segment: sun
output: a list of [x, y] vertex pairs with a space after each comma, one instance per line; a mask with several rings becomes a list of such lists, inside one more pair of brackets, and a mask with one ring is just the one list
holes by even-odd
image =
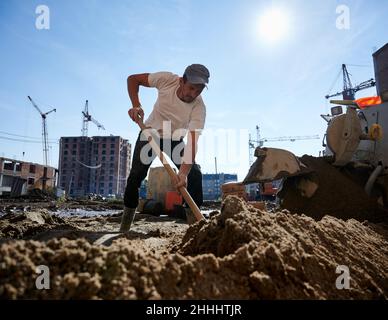
[[285, 38], [286, 38], [290, 25], [289, 21], [289, 17], [286, 11], [282, 9], [278, 8], [272, 8], [267, 11], [261, 16], [259, 17], [258, 26], [259, 34], [260, 38], [266, 41], [272, 43], [278, 42]]

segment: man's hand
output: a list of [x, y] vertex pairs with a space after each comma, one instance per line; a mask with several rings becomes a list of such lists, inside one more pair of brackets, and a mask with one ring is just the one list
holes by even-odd
[[179, 172], [173, 179], [172, 177], [172, 183], [177, 190], [179, 190], [179, 188], [183, 187], [187, 188], [187, 175], [183, 173]]
[[128, 113], [130, 117], [134, 122], [138, 123], [140, 119], [143, 119], [144, 117], [144, 112], [142, 108], [138, 107], [136, 108], [132, 108], [128, 110]]

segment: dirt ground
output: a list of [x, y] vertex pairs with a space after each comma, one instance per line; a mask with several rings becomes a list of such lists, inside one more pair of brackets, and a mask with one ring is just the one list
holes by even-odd
[[[219, 299], [388, 299], [388, 225], [384, 223], [375, 224], [351, 219], [347, 221], [328, 216], [319, 221], [303, 215], [292, 214], [285, 210], [272, 213], [255, 209], [234, 196], [229, 196], [222, 204], [221, 213], [213, 213], [209, 219], [188, 226], [183, 220], [139, 214], [129, 235], [118, 234], [120, 213], [105, 216], [60, 218], [47, 209], [31, 208], [17, 212], [7, 212], [0, 219], [0, 297], [7, 299]], [[40, 264], [49, 267], [50, 290], [38, 290], [36, 286], [37, 268]], [[336, 285], [344, 286], [348, 280], [349, 288], [338, 289]]]

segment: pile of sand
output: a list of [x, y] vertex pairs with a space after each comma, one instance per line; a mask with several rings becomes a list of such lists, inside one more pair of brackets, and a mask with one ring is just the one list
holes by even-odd
[[76, 228], [76, 227], [62, 218], [51, 214], [48, 210], [42, 209], [33, 211], [14, 213], [7, 213], [0, 218], [0, 238], [7, 238], [20, 239], [28, 237], [56, 228]]
[[[189, 228], [180, 243], [167, 255], [140, 250], [127, 239], [119, 239], [108, 247], [91, 245], [87, 240], [54, 239], [44, 242], [17, 240], [8, 241], [0, 246], [0, 296], [4, 298], [94, 298], [115, 299], [119, 298], [140, 299], [223, 299], [325, 298], [336, 299], [344, 298], [367, 299], [388, 297], [388, 240], [387, 231], [376, 225], [350, 220], [346, 222], [332, 217], [325, 217], [319, 223], [308, 217], [282, 212], [272, 214], [249, 207], [237, 198], [230, 195], [223, 204], [221, 213], [212, 217], [210, 221], [197, 223]], [[50, 290], [37, 290], [35, 286], [36, 267], [43, 264], [50, 268]], [[346, 265], [350, 272], [350, 289], [336, 289], [337, 265]]]
[[330, 215], [338, 218], [345, 219], [353, 218], [362, 221], [367, 220], [375, 222], [388, 221], [388, 210], [384, 209], [378, 202], [376, 198], [370, 197], [365, 193], [364, 188], [371, 171], [366, 171], [362, 168], [355, 168], [350, 164], [345, 167], [336, 167], [332, 165], [333, 159], [330, 157], [314, 157], [305, 155], [299, 159], [313, 172], [313, 179], [319, 186], [315, 194], [310, 198], [303, 197], [296, 187], [298, 177], [287, 178], [284, 183], [283, 190], [278, 194], [282, 198], [281, 207], [293, 212], [307, 215], [317, 220], [319, 220], [326, 215]]

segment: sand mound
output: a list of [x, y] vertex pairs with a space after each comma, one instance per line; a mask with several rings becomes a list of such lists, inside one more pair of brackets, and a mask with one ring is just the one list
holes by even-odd
[[[325, 298], [336, 299], [344, 298], [367, 299], [388, 297], [388, 244], [386, 231], [378, 226], [351, 220], [346, 222], [332, 217], [324, 217], [319, 223], [308, 217], [281, 212], [272, 214], [249, 207], [232, 195], [224, 201], [221, 213], [211, 218], [209, 222], [200, 222], [190, 227], [181, 242], [169, 256], [137, 249], [129, 239], [119, 239], [108, 247], [92, 245], [85, 240], [56, 239], [45, 242], [17, 240], [0, 245], [0, 296], [7, 298], [94, 298], [115, 299], [119, 298], [136, 299], [223, 299]], [[35, 286], [35, 267], [42, 264], [50, 268], [51, 290], [37, 290]], [[336, 289], [337, 265], [346, 265], [350, 272], [350, 289]]]
[[[159, 265], [158, 261], [135, 250], [120, 242], [111, 247], [93, 246], [84, 239], [70, 240], [64, 238], [59, 240], [51, 240], [46, 243], [34, 241], [17, 241], [8, 245], [4, 244], [0, 247], [1, 256], [5, 258], [0, 258], [0, 275], [1, 279], [0, 296], [8, 298], [38, 298], [65, 299], [69, 298], [80, 299], [107, 298], [105, 299], [125, 298], [130, 299], [159, 297], [152, 292], [153, 282], [151, 270], [158, 271]], [[36, 269], [37, 265], [47, 265], [50, 270], [50, 290], [37, 290], [35, 284], [37, 276]]]
[[75, 227], [67, 222], [63, 219], [57, 216], [50, 214], [49, 211], [40, 209], [42, 210], [36, 211], [25, 212], [17, 213], [9, 213], [5, 215], [0, 218], [0, 238], [7, 238], [20, 239], [40, 233], [49, 230], [60, 227], [75, 228]]
[[[292, 215], [286, 211], [273, 214], [260, 211], [248, 206], [237, 198], [231, 197], [223, 204], [222, 213], [214, 218], [207, 224], [197, 224], [190, 228], [183, 239], [179, 252], [185, 255], [196, 255], [206, 253], [211, 253], [218, 257], [225, 257], [236, 256], [237, 252], [247, 254], [245, 260], [250, 260], [250, 264], [242, 263], [236, 268], [243, 269], [249, 265], [265, 279], [272, 283], [277, 290], [284, 289], [274, 296], [291, 297], [294, 295], [285, 292], [289, 288], [299, 293], [294, 296], [299, 296], [306, 288], [315, 289], [312, 296], [329, 297], [349, 296], [358, 297], [375, 297], [388, 294], [388, 265], [387, 232], [372, 224], [362, 223], [351, 219], [346, 222], [326, 215], [321, 221], [317, 222], [306, 216]], [[349, 267], [352, 280], [352, 290], [345, 292], [335, 289], [335, 280], [338, 276], [335, 272], [338, 265], [345, 265]]]
[[352, 218], [362, 221], [367, 220], [375, 222], [388, 221], [388, 211], [378, 204], [377, 199], [368, 197], [363, 188], [364, 187], [371, 172], [361, 168], [357, 168], [350, 165], [342, 168], [333, 167], [331, 158], [315, 157], [304, 155], [300, 160], [314, 172], [314, 180], [318, 183], [319, 187], [314, 195], [310, 198], [302, 197], [295, 187], [297, 178], [288, 178], [284, 183], [283, 191], [278, 195], [282, 198], [281, 207], [295, 213], [305, 214], [317, 220], [321, 219], [324, 215], [329, 215], [346, 220]]

